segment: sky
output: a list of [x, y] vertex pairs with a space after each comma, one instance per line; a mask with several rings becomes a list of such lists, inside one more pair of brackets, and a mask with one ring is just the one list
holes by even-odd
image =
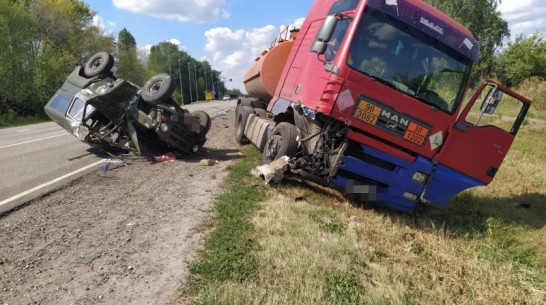
[[[139, 47], [147, 49], [164, 41], [170, 41], [196, 59], [208, 61], [214, 70], [221, 71], [228, 89], [239, 89], [244, 92], [243, 78], [246, 71], [263, 50], [268, 49], [271, 43], [286, 26], [300, 26], [314, 0], [280, 0], [270, 1], [248, 0], [84, 0], [96, 14], [93, 23], [103, 29], [105, 33], [117, 38], [119, 31], [125, 28], [134, 36]], [[546, 0], [503, 0], [499, 7], [503, 18], [508, 21], [513, 40], [519, 33], [526, 36], [538, 31], [546, 35]]]

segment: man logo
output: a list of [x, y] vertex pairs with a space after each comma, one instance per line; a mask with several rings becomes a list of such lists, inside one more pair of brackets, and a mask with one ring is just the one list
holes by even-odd
[[381, 115], [383, 117], [390, 120], [391, 121], [399, 124], [405, 127], [407, 127], [408, 126], [410, 122], [408, 119], [401, 117], [397, 114], [394, 114], [386, 110], [382, 110]]

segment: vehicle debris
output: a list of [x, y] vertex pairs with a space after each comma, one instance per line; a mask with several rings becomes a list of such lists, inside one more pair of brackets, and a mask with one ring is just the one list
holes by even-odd
[[276, 160], [275, 160], [269, 164], [265, 164], [254, 168], [251, 170], [251, 174], [259, 178], [263, 178], [265, 180], [265, 184], [276, 183], [282, 180], [286, 171], [289, 170], [289, 164], [290, 158], [287, 156], [283, 156]]
[[210, 159], [203, 159], [201, 160], [200, 161], [200, 165], [205, 166], [212, 166], [212, 165], [220, 163], [216, 160]]
[[86, 64], [75, 68], [61, 87], [44, 107], [46, 114], [58, 124], [85, 143], [108, 152], [141, 155], [147, 153], [143, 148], [148, 145], [155, 149], [160, 148], [164, 150], [172, 149], [185, 154], [196, 154], [204, 144], [211, 125], [211, 119], [207, 113], [199, 110], [191, 113], [174, 102], [172, 95], [175, 89], [175, 82], [167, 73], [161, 73], [150, 78], [142, 88], [128, 81], [116, 78], [113, 73], [114, 58], [108, 52], [99, 52], [91, 57]]
[[176, 160], [176, 156], [173, 152], [169, 152], [163, 155], [153, 157], [156, 162], [174, 162], [172, 161]]

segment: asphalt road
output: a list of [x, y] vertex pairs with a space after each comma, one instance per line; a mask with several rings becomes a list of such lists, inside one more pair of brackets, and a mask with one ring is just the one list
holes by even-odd
[[[94, 154], [90, 146], [82, 143], [55, 123], [51, 122], [21, 127], [0, 129], [0, 213], [4, 212], [34, 199], [79, 177], [87, 172], [103, 166], [102, 159]], [[202, 110], [206, 112], [212, 117], [217, 117], [235, 107], [235, 100], [231, 101], [216, 101], [185, 106], [189, 111]]]

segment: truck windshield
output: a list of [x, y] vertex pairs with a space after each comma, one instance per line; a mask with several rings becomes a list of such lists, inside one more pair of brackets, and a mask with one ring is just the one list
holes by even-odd
[[360, 22], [351, 45], [347, 62], [350, 67], [366, 75], [422, 102], [434, 106], [443, 111], [452, 114], [457, 108], [462, 97], [472, 62], [470, 59], [445, 46], [439, 41], [400, 21], [368, 6]]

